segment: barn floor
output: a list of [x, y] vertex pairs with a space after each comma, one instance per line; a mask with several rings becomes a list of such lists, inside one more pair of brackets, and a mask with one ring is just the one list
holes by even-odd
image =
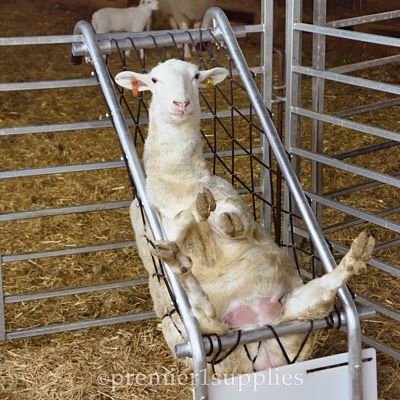
[[[138, 322], [49, 335], [0, 343], [0, 398], [5, 400], [132, 399], [177, 399], [190, 397], [190, 372], [174, 360], [166, 346], [156, 320]], [[73, 215], [67, 218], [44, 218], [40, 221], [1, 224], [0, 254], [8, 254], [36, 250], [112, 241], [133, 240], [127, 209], [108, 212], [98, 212], [91, 216]], [[69, 182], [58, 176], [43, 177], [32, 183], [31, 179], [13, 180], [0, 188], [0, 212], [5, 212], [88, 203], [104, 198], [110, 201], [126, 200], [131, 196], [125, 171], [116, 170], [82, 174], [76, 173]], [[135, 251], [127, 248], [122, 252], [109, 251], [99, 255], [66, 259], [62, 261], [21, 262], [12, 269], [5, 269], [4, 284], [6, 294], [83, 284], [87, 282], [103, 282], [145, 275]], [[118, 144], [112, 131], [103, 129], [86, 133], [73, 132], [66, 137], [61, 133], [50, 135], [36, 135], [34, 139], [15, 136], [0, 138], [0, 159], [6, 161], [6, 170], [59, 164], [119, 159]], [[74, 321], [77, 315], [87, 319], [136, 311], [151, 310], [151, 300], [145, 288], [119, 290], [109, 295], [95, 294], [29, 304], [22, 310], [13, 305], [7, 305], [7, 329], [24, 328], [53, 323]], [[95, 94], [97, 88], [87, 88], [79, 95], [60, 88], [56, 97], [22, 92], [0, 97], [0, 127], [60, 122], [60, 115], [65, 122], [99, 118], [105, 111]], [[71, 34], [76, 22], [82, 19], [89, 20], [94, 7], [76, 7], [77, 1], [2, 0], [0, 6], [1, 37]], [[0, 47], [1, 83], [81, 77], [82, 68], [90, 72], [89, 66], [74, 67], [69, 62], [69, 45], [47, 46], [33, 54], [29, 48], [21, 49]], [[398, 283], [388, 275], [383, 278], [372, 271], [359, 284], [358, 290], [397, 309], [400, 303]], [[398, 361], [378, 351], [378, 394], [380, 400], [400, 399], [400, 378]], [[398, 349], [400, 345], [400, 333], [398, 325], [381, 317], [364, 323], [364, 330]], [[326, 332], [321, 338], [315, 357], [341, 352], [346, 350], [346, 336], [338, 332]], [[398, 168], [399, 151], [395, 148], [386, 153], [386, 170], [389, 174]], [[256, 64], [259, 53], [257, 40], [249, 40], [245, 51], [246, 57]], [[367, 58], [377, 49], [368, 47], [349, 49], [349, 60], [357, 55]], [[378, 115], [382, 127], [395, 130], [397, 121], [385, 115]], [[356, 231], [349, 230], [344, 236], [335, 239], [347, 244]], [[384, 199], [386, 207], [399, 202], [394, 194]], [[154, 29], [166, 29], [165, 20], [156, 20]], [[395, 71], [384, 71], [388, 79], [400, 79]], [[396, 263], [398, 253], [392, 249], [392, 254], [383, 254]], [[64, 100], [67, 95], [74, 106], [65, 109]], [[349, 204], [357, 199], [348, 198]]]

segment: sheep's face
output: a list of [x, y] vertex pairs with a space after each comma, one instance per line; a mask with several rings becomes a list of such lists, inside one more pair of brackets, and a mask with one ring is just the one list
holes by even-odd
[[149, 9], [153, 11], [158, 10], [159, 8], [159, 4], [158, 0], [141, 0], [140, 4], [144, 5]]
[[142, 74], [126, 71], [119, 73], [115, 79], [120, 86], [131, 89], [133, 80], [137, 82], [138, 90], [140, 91], [151, 90], [153, 98], [153, 113], [157, 113], [157, 119], [161, 119], [165, 123], [169, 123], [180, 124], [186, 122], [194, 123], [200, 120], [199, 87], [205, 87], [204, 81], [208, 80], [214, 84], [216, 84], [224, 80], [227, 75], [227, 70], [223, 68], [215, 68], [204, 71], [199, 71], [196, 65], [184, 61], [172, 59], [165, 62], [153, 68], [149, 74]]

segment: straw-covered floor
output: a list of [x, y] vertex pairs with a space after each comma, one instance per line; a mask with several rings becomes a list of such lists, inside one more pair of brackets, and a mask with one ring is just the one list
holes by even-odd
[[[190, 372], [173, 358], [166, 346], [155, 319], [106, 327], [86, 329], [0, 343], [0, 398], [5, 400], [62, 399], [178, 399], [190, 395]], [[146, 275], [134, 247], [86, 254], [8, 263], [3, 264], [4, 295], [12, 295], [130, 279]], [[1, 222], [0, 255], [134, 240], [127, 206], [113, 210]], [[2, 181], [0, 187], [0, 213], [61, 207], [107, 201], [127, 201], [132, 197], [126, 171], [122, 168], [9, 179]], [[120, 160], [119, 146], [113, 130], [104, 128], [70, 132], [55, 132], [31, 135], [0, 136], [1, 170], [7, 170]], [[6, 328], [10, 331], [54, 324], [152, 310], [152, 304], [145, 285], [114, 290], [6, 305]], [[0, 127], [8, 127], [103, 119], [106, 111], [96, 86], [82, 89], [61, 89], [0, 93]], [[1, 36], [70, 35], [77, 21], [83, 19], [89, 20], [94, 8], [76, 5], [76, 1], [21, 1], [2, 0], [0, 7]], [[90, 77], [89, 65], [72, 66], [69, 61], [70, 45], [35, 47], [0, 47], [1, 61], [1, 83], [63, 79]], [[351, 288], [395, 310], [399, 307], [400, 283], [389, 274], [370, 268], [367, 275], [353, 280]], [[387, 185], [369, 188], [339, 199], [347, 205], [356, 205], [371, 213], [398, 206], [398, 194]], [[327, 126], [324, 152], [333, 154], [380, 142], [368, 136]], [[400, 399], [398, 362], [378, 351], [378, 377], [379, 399]], [[391, 320], [380, 315], [362, 324], [365, 333], [395, 348], [400, 349], [400, 328]], [[399, 147], [393, 147], [367, 156], [353, 158], [350, 162], [389, 174], [398, 174]], [[372, 101], [373, 91], [360, 90], [355, 93], [343, 87], [338, 100], [336, 85], [327, 87], [326, 111], [334, 111], [338, 101], [343, 105], [358, 106]], [[329, 331], [319, 337], [315, 357], [347, 351], [345, 334]], [[356, 225], [330, 235], [333, 240], [346, 245], [363, 229], [371, 229], [380, 242], [396, 239], [384, 228]], [[364, 115], [360, 121], [387, 129], [399, 130], [394, 108]], [[326, 170], [331, 178], [325, 181], [324, 193], [356, 183], [350, 173]], [[391, 66], [385, 69], [375, 68], [371, 73], [381, 81], [399, 84], [398, 70]], [[257, 65], [259, 57], [258, 39], [246, 39], [245, 54], [250, 64]], [[347, 61], [370, 58], [376, 50], [368, 45], [365, 49], [349, 49]], [[398, 246], [378, 251], [377, 256], [398, 266]], [[328, 226], [343, 220], [343, 215], [326, 207], [323, 217]], [[310, 148], [309, 121], [303, 120], [303, 148]], [[308, 188], [310, 164], [304, 163], [302, 167], [302, 183]], [[236, 165], [238, 176], [246, 176], [247, 163], [239, 160]], [[155, 29], [168, 28], [164, 20], [156, 19]], [[311, 89], [304, 97], [305, 106], [311, 102]], [[387, 217], [399, 223], [399, 213]], [[304, 88], [311, 88], [310, 82], [305, 79]], [[337, 60], [329, 59], [328, 64], [334, 65]], [[376, 101], [390, 98], [380, 96]], [[331, 54], [336, 51], [333, 42]], [[217, 166], [218, 172], [225, 172]]]

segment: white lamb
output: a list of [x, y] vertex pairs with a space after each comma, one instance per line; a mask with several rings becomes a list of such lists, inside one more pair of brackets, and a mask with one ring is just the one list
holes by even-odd
[[[306, 320], [326, 317], [331, 310], [338, 289], [352, 276], [364, 272], [374, 246], [374, 239], [363, 232], [356, 239], [348, 252], [334, 271], [304, 285], [290, 257], [267, 236], [260, 225], [254, 221], [235, 189], [226, 181], [210, 174], [206, 166], [200, 135], [199, 87], [203, 87], [206, 79], [211, 79], [215, 85], [226, 79], [227, 71], [221, 67], [199, 72], [198, 66], [179, 60], [170, 60], [157, 66], [147, 75], [126, 71], [116, 75], [116, 83], [130, 90], [133, 79], [137, 81], [139, 91], [150, 90], [153, 95], [149, 110], [149, 131], [145, 145], [144, 162], [146, 177], [146, 189], [149, 200], [159, 212], [169, 241], [156, 242], [156, 248], [150, 248], [146, 239], [140, 210], [134, 201], [131, 207], [131, 217], [141, 257], [149, 274], [149, 285], [156, 313], [161, 319], [164, 336], [171, 349], [188, 338], [177, 313], [171, 313], [171, 300], [163, 281], [155, 274], [150, 252], [169, 264], [187, 291], [190, 302], [202, 332], [224, 334], [230, 330], [247, 329], [264, 325], [276, 325], [282, 322], [298, 319]], [[248, 354], [243, 346], [238, 346], [232, 354], [216, 366], [217, 373], [245, 373], [279, 366], [288, 363], [275, 338], [246, 346]], [[296, 357], [304, 334], [281, 337], [281, 341], [290, 359]], [[310, 356], [313, 342], [309, 340], [297, 360], [301, 361]]]
[[[118, 32], [122, 31], [133, 32], [142, 32], [145, 28], [150, 26], [152, 13], [153, 11], [158, 10], [159, 6], [158, 0], [140, 0], [140, 4], [136, 7], [122, 8], [102, 8], [93, 13], [91, 23], [96, 33], [101, 34], [112, 32]], [[126, 54], [127, 56], [131, 53], [127, 50]]]
[[[182, 1], [180, 0], [160, 0], [160, 10], [169, 15], [170, 26], [174, 29], [181, 29], [185, 30], [191, 28], [200, 28], [204, 15], [207, 10], [215, 5], [216, 1], [212, 0]], [[190, 45], [185, 44], [184, 47], [184, 58], [186, 59], [191, 57]]]

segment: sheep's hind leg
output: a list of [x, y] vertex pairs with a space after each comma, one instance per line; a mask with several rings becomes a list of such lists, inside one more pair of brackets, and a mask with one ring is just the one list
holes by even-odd
[[282, 321], [301, 319], [305, 320], [323, 318], [327, 316], [331, 310], [338, 290], [348, 279], [354, 275], [360, 275], [366, 271], [366, 264], [371, 257], [375, 241], [373, 237], [368, 235], [366, 232], [362, 232], [353, 242], [349, 251], [333, 271], [313, 280], [302, 286], [295, 288], [287, 297], [284, 303], [284, 313]]
[[221, 335], [227, 333], [227, 326], [217, 319], [216, 312], [214, 307], [198, 281], [191, 271], [192, 264], [192, 260], [181, 252], [175, 242], [161, 241], [155, 241], [155, 247], [151, 250], [153, 254], [163, 261], [168, 264], [179, 279], [188, 296], [193, 312], [199, 323], [200, 329], [203, 333], [215, 333]]

